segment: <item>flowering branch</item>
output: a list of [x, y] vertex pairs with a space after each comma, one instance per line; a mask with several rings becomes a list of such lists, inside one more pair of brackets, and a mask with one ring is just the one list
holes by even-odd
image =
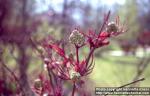
[[[54, 53], [58, 54], [59, 57], [50, 56], [49, 58], [45, 57], [45, 58], [49, 59], [46, 62], [48, 72], [52, 71], [52, 72], [56, 77], [57, 78], [61, 79], [62, 81], [69, 80], [73, 83], [72, 96], [74, 96], [75, 92], [78, 87], [77, 88], [77, 83], [82, 81], [81, 78], [81, 77], [86, 76], [92, 72], [95, 66], [94, 59], [93, 54], [94, 56], [94, 51], [99, 48], [109, 44], [109, 43], [108, 39], [113, 36], [116, 36], [124, 32], [124, 26], [118, 26], [120, 25], [119, 20], [119, 18], [117, 18], [116, 22], [112, 22], [108, 23], [109, 18], [110, 14], [110, 10], [107, 15], [104, 17], [104, 21], [102, 25], [98, 34], [97, 34], [93, 31], [89, 30], [89, 31], [87, 34], [82, 32], [78, 29], [74, 29], [71, 33], [69, 37], [69, 39], [70, 43], [74, 45], [75, 49], [75, 55], [76, 59], [72, 58], [74, 57], [73, 54], [67, 55], [65, 49], [60, 47], [59, 44], [55, 43], [52, 41], [54, 43], [48, 43], [44, 45], [44, 49], [45, 47], [48, 49], [52, 50], [52, 55], [54, 51]], [[90, 50], [86, 58], [80, 60], [79, 49], [87, 44]], [[53, 85], [52, 78], [53, 78], [49, 72], [49, 75], [51, 86], [54, 91], [53, 94], [55, 94], [59, 93], [60, 94], [55, 96], [62, 96], [63, 93], [60, 91], [56, 90]], [[48, 51], [46, 50], [45, 50], [46, 52]], [[57, 80], [58, 79], [54, 80], [57, 81]]]

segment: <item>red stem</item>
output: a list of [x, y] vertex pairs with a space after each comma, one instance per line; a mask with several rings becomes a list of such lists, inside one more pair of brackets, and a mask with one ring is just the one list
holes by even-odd
[[73, 85], [72, 96], [74, 96], [76, 87], [75, 85], [75, 81], [74, 80]]
[[96, 48], [92, 48], [90, 51], [90, 52], [86, 60], [86, 67], [87, 67], [91, 57], [95, 49]]
[[[53, 84], [51, 72], [50, 73], [51, 69], [50, 71], [48, 67], [47, 68], [48, 73], [50, 81], [50, 82], [52, 89], [52, 91], [54, 95], [55, 96], [55, 89], [53, 88], [55, 88]], [[48, 65], [47, 64], [47, 66], [48, 66]]]
[[99, 30], [99, 34], [98, 37], [102, 31], [103, 30], [105, 26], [108, 21], [110, 14], [110, 10], [105, 18], [104, 16], [104, 21], [102, 26], [101, 27], [100, 32]]
[[78, 67], [79, 61], [79, 47], [78, 46], [74, 46], [76, 47], [76, 53], [77, 65]]
[[[98, 37], [97, 38], [99, 38], [99, 37], [105, 26], [108, 21], [110, 14], [110, 10], [105, 18], [104, 16], [104, 21], [101, 27], [98, 35], [97, 34]], [[98, 43], [98, 39], [97, 40], [96, 38], [96, 44]]]

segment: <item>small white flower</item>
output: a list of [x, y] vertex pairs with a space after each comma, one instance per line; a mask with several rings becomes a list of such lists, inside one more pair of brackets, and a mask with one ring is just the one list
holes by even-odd
[[70, 70], [70, 79], [75, 80], [79, 79], [81, 75], [79, 74], [81, 73], [74, 71], [76, 70]]
[[48, 93], [44, 93], [43, 96], [48, 96]]
[[44, 64], [44, 69], [46, 72], [47, 68], [47, 64]]
[[49, 58], [44, 58], [44, 59], [45, 62], [49, 62], [50, 61]]

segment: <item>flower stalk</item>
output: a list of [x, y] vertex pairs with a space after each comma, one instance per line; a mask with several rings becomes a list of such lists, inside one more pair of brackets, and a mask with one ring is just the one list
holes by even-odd
[[76, 50], [76, 55], [77, 63], [77, 67], [79, 64], [79, 48], [76, 44], [75, 46]]
[[72, 96], [76, 95], [75, 94], [76, 86], [75, 85], [75, 81], [73, 81], [73, 85]]

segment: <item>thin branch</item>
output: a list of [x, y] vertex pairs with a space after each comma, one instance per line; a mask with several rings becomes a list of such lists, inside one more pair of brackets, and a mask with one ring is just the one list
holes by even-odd
[[[149, 64], [150, 60], [150, 58], [144, 57], [143, 57], [141, 61], [139, 63], [137, 67], [137, 73], [135, 77], [134, 76], [133, 81], [138, 80], [136, 79], [140, 79], [138, 78], [143, 75], [144, 72]], [[131, 85], [131, 87], [135, 86], [134, 87], [137, 85]]]
[[52, 70], [49, 70], [48, 66], [47, 68], [48, 74], [50, 81], [51, 87], [52, 85], [52, 89], [54, 96], [55, 96], [55, 92], [54, 88], [55, 88], [53, 84], [52, 75], [50, 71]]
[[110, 16], [110, 11], [109, 11], [106, 16], [105, 18], [104, 16], [104, 21], [100, 29], [99, 34], [102, 32], [106, 24], [107, 23]]
[[[118, 87], [111, 92], [115, 92], [117, 89], [125, 87], [129, 85], [131, 85], [141, 81], [144, 81], [145, 79], [146, 78], [143, 78], [139, 79], [130, 83], [128, 83], [119, 87]], [[105, 95], [103, 96], [105, 96], [109, 95], [107, 94]]]
[[23, 93], [23, 96], [24, 96], [25, 93], [24, 90], [23, 90], [18, 78], [13, 71], [12, 72], [10, 68], [9, 70], [9, 67], [4, 64], [2, 64], [5, 69], [9, 72], [11, 73], [11, 74], [14, 78], [18, 84], [20, 89]]

